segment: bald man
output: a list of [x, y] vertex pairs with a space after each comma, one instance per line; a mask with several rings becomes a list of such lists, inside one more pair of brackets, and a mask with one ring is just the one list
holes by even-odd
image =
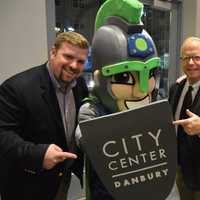
[[179, 80], [171, 87], [169, 96], [169, 100], [172, 106], [175, 121], [173, 122], [176, 126], [177, 133], [178, 153], [178, 162], [179, 166], [177, 176], [177, 182], [179, 189], [181, 200], [200, 200], [200, 158], [199, 160], [200, 152], [200, 119], [198, 115], [200, 115], [200, 89], [199, 91], [200, 83], [200, 38], [194, 37], [188, 37], [183, 43], [181, 47], [181, 67], [185, 75], [184, 77]]

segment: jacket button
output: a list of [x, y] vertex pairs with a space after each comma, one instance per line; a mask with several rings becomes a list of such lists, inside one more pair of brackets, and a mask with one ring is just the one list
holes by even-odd
[[58, 175], [59, 177], [63, 176], [63, 173], [61, 172], [60, 171]]

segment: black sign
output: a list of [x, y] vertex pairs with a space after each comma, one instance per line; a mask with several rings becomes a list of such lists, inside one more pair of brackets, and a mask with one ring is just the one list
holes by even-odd
[[105, 186], [110, 193], [116, 200], [120, 200], [124, 199], [129, 200], [137, 199], [144, 200], [148, 199], [159, 200], [164, 200], [170, 192], [174, 184], [176, 171], [176, 136], [174, 128], [172, 124], [172, 116], [169, 104], [166, 100], [163, 100], [146, 106], [139, 109], [125, 111], [82, 122], [80, 125], [83, 137], [81, 142], [98, 175]]

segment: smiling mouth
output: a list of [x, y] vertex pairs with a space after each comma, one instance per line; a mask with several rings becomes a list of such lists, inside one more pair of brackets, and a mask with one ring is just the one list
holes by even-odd
[[64, 68], [63, 67], [63, 71], [71, 76], [73, 76], [75, 73], [74, 72]]
[[143, 97], [145, 98], [134, 100], [129, 101], [131, 100], [125, 100], [124, 103], [127, 109], [138, 108], [143, 107], [141, 106], [148, 105], [150, 102], [150, 97], [148, 94], [147, 96]]

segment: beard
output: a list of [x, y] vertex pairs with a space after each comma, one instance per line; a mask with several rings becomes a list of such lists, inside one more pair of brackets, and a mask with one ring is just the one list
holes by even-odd
[[[80, 69], [75, 69], [71, 67], [67, 66], [68, 67], [64, 66], [63, 66], [58, 78], [60, 83], [63, 85], [68, 85], [70, 83], [80, 75], [81, 71]], [[66, 76], [68, 75], [70, 77], [66, 78]], [[67, 73], [67, 75], [66, 74], [64, 73]]]
[[80, 72], [80, 69], [75, 68], [77, 69], [75, 69], [71, 67], [67, 66], [68, 67], [64, 66], [63, 65], [62, 70], [63, 70], [68, 73], [73, 74], [80, 74], [81, 70]]

